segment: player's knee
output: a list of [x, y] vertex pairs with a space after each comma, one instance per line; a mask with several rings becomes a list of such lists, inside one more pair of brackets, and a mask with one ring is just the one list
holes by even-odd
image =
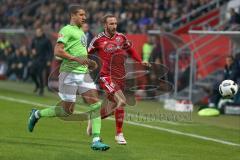
[[126, 105], [126, 99], [122, 99], [118, 101], [117, 106], [121, 106], [121, 107]]
[[62, 104], [64, 110], [67, 115], [69, 115], [73, 114], [74, 110], [74, 107], [75, 103], [73, 102], [64, 102], [63, 105]]
[[69, 115], [73, 114], [73, 110], [74, 112], [73, 108], [64, 108], [64, 109], [67, 114], [68, 115]]

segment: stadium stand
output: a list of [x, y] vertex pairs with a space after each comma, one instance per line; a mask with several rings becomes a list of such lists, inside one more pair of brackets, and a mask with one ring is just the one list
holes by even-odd
[[[162, 26], [169, 29], [169, 22], [175, 21], [179, 16], [184, 17], [182, 21], [174, 24], [171, 29], [175, 28], [187, 22], [184, 18], [186, 14], [190, 13], [198, 8], [207, 4], [210, 0], [192, 0], [194, 1], [186, 0], [152, 0], [148, 1], [142, 0], [131, 0], [127, 1], [123, 0], [106, 0], [108, 1], [100, 0], [90, 0], [92, 1], [84, 0], [79, 1], [75, 0], [66, 0], [62, 1], [56, 0], [19, 0], [3, 0], [4, 5], [1, 5], [0, 10], [0, 16], [2, 17], [0, 21], [0, 26], [4, 28], [19, 28], [32, 29], [40, 25], [43, 25], [45, 29], [55, 31], [68, 22], [67, 5], [73, 3], [79, 3], [85, 7], [89, 14], [89, 22], [93, 31], [97, 32], [101, 29], [99, 21], [104, 14], [108, 12], [112, 13], [120, 19], [119, 26], [119, 31], [126, 33], [146, 33], [147, 30], [152, 29], [158, 29]], [[191, 16], [190, 21], [209, 11], [206, 9]]]

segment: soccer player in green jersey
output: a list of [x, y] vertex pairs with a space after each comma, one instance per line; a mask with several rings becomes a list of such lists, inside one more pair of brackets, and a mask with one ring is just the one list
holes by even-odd
[[[87, 58], [87, 40], [83, 31], [81, 27], [85, 22], [86, 18], [86, 14], [84, 9], [77, 5], [69, 6], [70, 20], [70, 24], [65, 26], [60, 30], [56, 45], [55, 44], [54, 55], [63, 59], [60, 69], [59, 82], [59, 90], [58, 94], [61, 99], [59, 105], [41, 110], [33, 109], [29, 118], [28, 124], [28, 128], [30, 132], [32, 132], [36, 123], [37, 123], [40, 118], [47, 117], [68, 117], [73, 114], [74, 109], [74, 105], [76, 101], [76, 96], [77, 92], [82, 96], [85, 101], [89, 104], [91, 108], [96, 110], [100, 109], [101, 102], [98, 98], [96, 87], [88, 72], [89, 69], [93, 70], [97, 68], [96, 62], [91, 60]], [[108, 150], [110, 147], [100, 141], [101, 117], [97, 116], [92, 119], [92, 123], [93, 141], [91, 148], [95, 150]]]

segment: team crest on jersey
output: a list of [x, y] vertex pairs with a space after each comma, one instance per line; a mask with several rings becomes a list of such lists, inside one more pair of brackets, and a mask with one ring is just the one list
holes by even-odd
[[121, 37], [116, 37], [116, 39], [115, 39], [117, 44], [120, 44], [121, 42]]
[[87, 46], [87, 37], [84, 35], [82, 35], [80, 39], [81, 44], [85, 47]]

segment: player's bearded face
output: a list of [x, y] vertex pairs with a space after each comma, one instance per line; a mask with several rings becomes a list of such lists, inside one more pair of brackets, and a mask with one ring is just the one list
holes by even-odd
[[117, 22], [116, 18], [112, 17], [113, 18], [108, 18], [105, 26], [106, 30], [110, 35], [114, 35], [116, 32], [117, 26]]

